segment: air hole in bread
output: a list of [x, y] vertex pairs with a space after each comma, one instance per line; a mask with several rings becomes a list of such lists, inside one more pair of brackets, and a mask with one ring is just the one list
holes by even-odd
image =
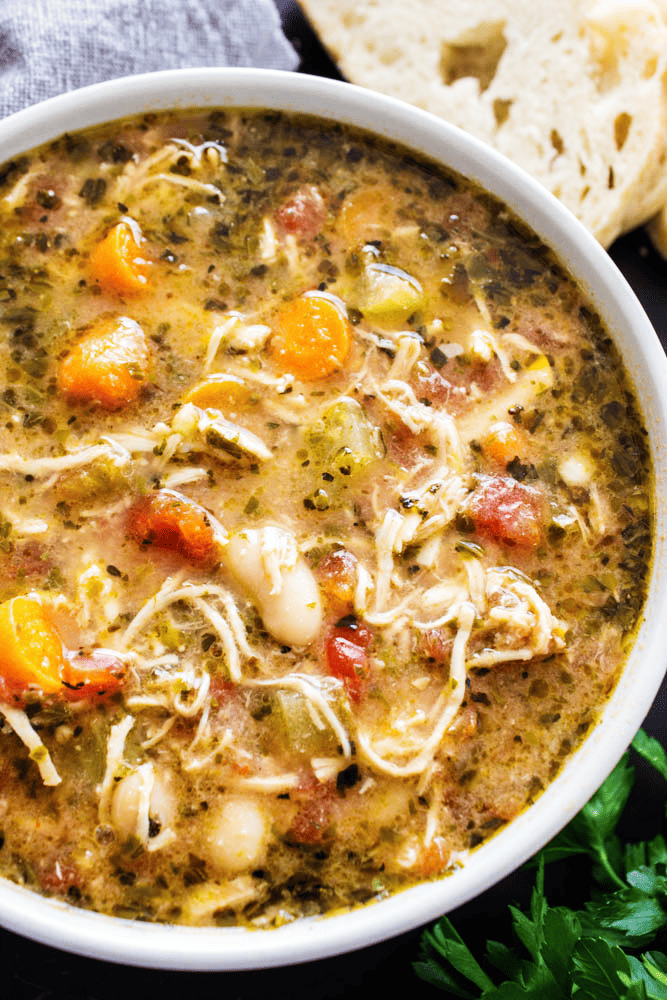
[[346, 10], [342, 15], [342, 23], [344, 27], [349, 29], [358, 27], [364, 23], [365, 19], [365, 15], [361, 14], [354, 10]]
[[643, 76], [645, 79], [649, 79], [654, 76], [657, 70], [658, 66], [658, 57], [654, 55], [648, 58], [645, 64], [643, 72]]
[[564, 151], [564, 142], [560, 134], [556, 129], [552, 129], [550, 135], [550, 140], [553, 147], [558, 155], [561, 155]]
[[615, 180], [613, 167], [610, 165], [608, 173], [608, 179], [607, 186], [610, 190], [614, 188], [615, 184]]
[[466, 32], [455, 41], [444, 41], [441, 48], [440, 71], [443, 82], [448, 87], [461, 78], [473, 78], [478, 80], [480, 92], [486, 90], [494, 78], [500, 60], [507, 45], [504, 33], [504, 22], [485, 22]]
[[590, 186], [586, 186], [582, 191], [580, 195], [580, 202], [583, 202], [588, 195], [590, 191]]
[[583, 27], [580, 32], [582, 38], [588, 33], [589, 48], [593, 73], [598, 91], [604, 94], [620, 84], [621, 74], [619, 63], [627, 52], [627, 32], [624, 26], [612, 24], [602, 20], [598, 22], [590, 22], [587, 26], [587, 31]]
[[621, 112], [616, 118], [614, 122], [614, 137], [617, 150], [621, 151], [626, 142], [632, 121], [632, 116], [626, 112]]
[[394, 64], [401, 56], [404, 52], [399, 47], [396, 46], [384, 49], [379, 53], [378, 57], [380, 64], [388, 66]]
[[511, 99], [506, 99], [496, 98], [493, 102], [492, 107], [497, 129], [499, 128], [507, 121], [513, 102]]

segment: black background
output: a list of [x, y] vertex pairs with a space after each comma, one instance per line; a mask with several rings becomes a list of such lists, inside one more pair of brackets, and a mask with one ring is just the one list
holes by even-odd
[[[419, 930], [345, 956], [285, 968], [241, 973], [185, 973], [131, 968], [68, 955], [0, 929], [0, 1000], [141, 1000], [166, 995], [203, 1000], [251, 1000], [262, 998], [289, 998], [293, 1000], [317, 1000], [321, 998], [411, 995], [430, 1000], [443, 994], [415, 977], [410, 964], [417, 956]], [[667, 350], [667, 264], [655, 254], [641, 229], [617, 241], [609, 252], [635, 290]], [[528, 903], [533, 874], [519, 871], [502, 880], [498, 885], [450, 915], [467, 940], [482, 943], [487, 936], [500, 936], [508, 903]], [[630, 839], [655, 835], [658, 831], [666, 794], [662, 779], [633, 755], [638, 778], [622, 823], [621, 832]], [[300, 54], [300, 72], [342, 78], [293, 0], [276, 0], [285, 33]], [[550, 902], [578, 906], [586, 862], [555, 865], [547, 880]], [[665, 743], [667, 687], [664, 683], [644, 725], [645, 730]]]

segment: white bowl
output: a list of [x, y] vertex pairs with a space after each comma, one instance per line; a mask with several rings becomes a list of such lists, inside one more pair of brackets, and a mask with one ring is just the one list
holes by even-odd
[[[664, 505], [656, 503], [655, 552], [645, 617], [623, 675], [598, 724], [537, 802], [472, 854], [465, 866], [449, 877], [409, 889], [390, 898], [341, 915], [301, 920], [277, 929], [256, 932], [235, 928], [192, 928], [139, 923], [83, 911], [0, 880], [0, 924], [23, 935], [72, 952], [121, 963], [180, 970], [236, 970], [286, 965], [353, 951], [417, 927], [467, 901], [515, 869], [558, 832], [581, 807], [613, 768], [640, 726], [661, 683], [665, 667], [664, 623], [667, 613], [667, 564]], [[450, 167], [478, 183], [510, 206], [553, 250], [590, 297], [620, 349], [636, 389], [649, 432], [658, 502], [662, 496], [667, 474], [667, 360], [652, 327], [629, 286], [599, 244], [562, 205], [519, 168], [471, 136], [429, 114], [391, 98], [343, 83], [278, 71], [247, 69], [199, 69], [170, 71], [115, 80], [72, 92], [19, 112], [0, 123], [0, 162], [62, 134], [131, 114], [180, 106], [263, 107], [310, 114], [359, 126], [399, 142]]]

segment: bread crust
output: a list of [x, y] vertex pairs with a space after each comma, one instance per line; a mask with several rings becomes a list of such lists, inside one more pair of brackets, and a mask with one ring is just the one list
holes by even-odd
[[621, 234], [649, 220], [667, 201], [667, 0], [494, 0], [405, 0], [299, 0], [304, 11], [345, 76], [352, 82], [407, 100], [438, 115], [486, 141], [528, 171], [565, 203], [606, 247]]

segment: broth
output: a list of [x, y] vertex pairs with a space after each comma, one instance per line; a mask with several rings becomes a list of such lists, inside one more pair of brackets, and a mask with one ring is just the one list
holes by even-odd
[[499, 203], [458, 176], [357, 131], [314, 119], [272, 113], [196, 110], [140, 116], [60, 138], [0, 168], [0, 364], [5, 373], [0, 426], [0, 774], [0, 872], [8, 879], [108, 914], [168, 922], [273, 927], [302, 916], [355, 906], [452, 870], [474, 848], [533, 802], [594, 724], [619, 675], [643, 609], [651, 552], [651, 471], [646, 432], [620, 356], [592, 308], [546, 247]]

